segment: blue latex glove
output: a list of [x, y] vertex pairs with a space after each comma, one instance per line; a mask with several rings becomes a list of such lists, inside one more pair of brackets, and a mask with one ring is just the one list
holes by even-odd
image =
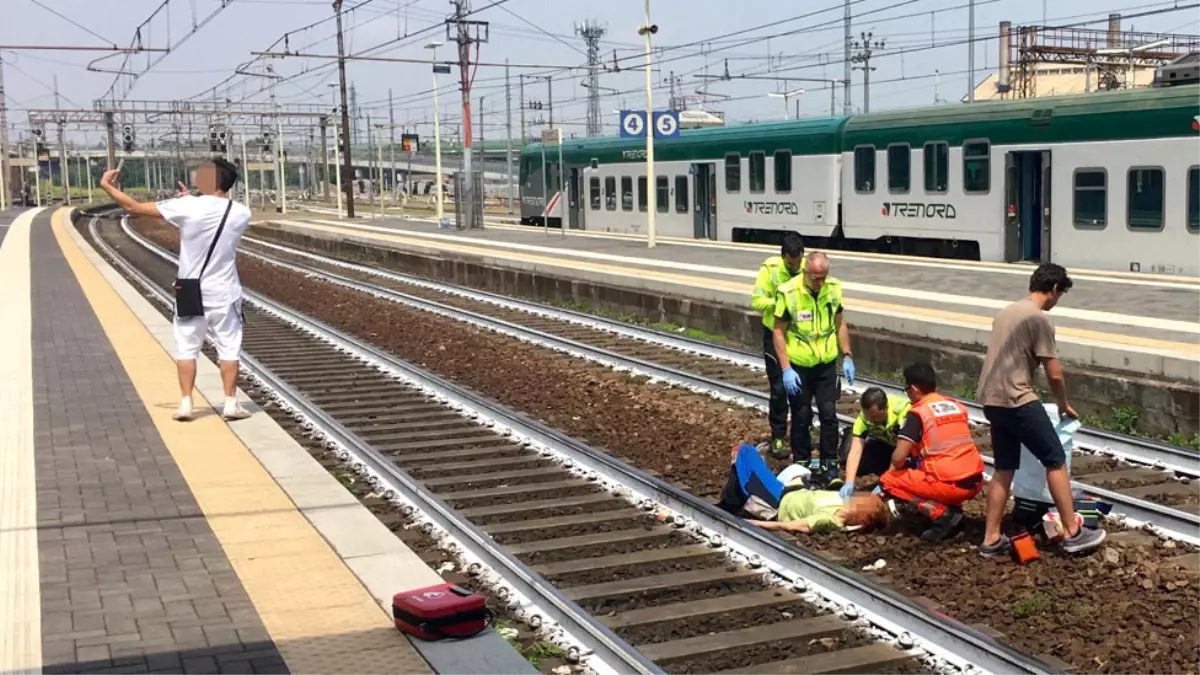
[[839, 494], [843, 500], [848, 500], [853, 493], [855, 488], [853, 481], [849, 481], [839, 490]]
[[845, 378], [848, 385], [853, 385], [855, 381], [855, 375], [856, 373], [853, 359], [849, 358], [845, 358], [843, 361], [843, 369]]
[[790, 396], [798, 395], [801, 389], [801, 381], [798, 374], [790, 366], [782, 371], [782, 377], [785, 389]]

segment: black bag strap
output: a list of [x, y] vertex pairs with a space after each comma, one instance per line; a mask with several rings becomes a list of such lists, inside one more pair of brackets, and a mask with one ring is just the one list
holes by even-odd
[[222, 233], [232, 206], [232, 200], [229, 200], [223, 216], [220, 222], [219, 226], [209, 247], [202, 267], [196, 277], [198, 279], [202, 278], [213, 253], [217, 242]]

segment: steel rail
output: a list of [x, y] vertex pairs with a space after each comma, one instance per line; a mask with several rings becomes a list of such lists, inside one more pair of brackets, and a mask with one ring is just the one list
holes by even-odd
[[610, 367], [630, 370], [657, 379], [685, 386], [696, 391], [711, 393], [730, 400], [752, 401], [761, 397], [761, 393], [753, 389], [708, 378], [640, 359], [619, 354], [581, 342], [558, 336], [500, 319], [352, 279], [329, 271], [304, 266], [254, 251], [242, 250], [241, 253], [308, 276], [316, 276], [328, 282], [363, 293], [481, 327], [560, 351], [582, 356]]
[[[478, 325], [555, 349], [578, 355], [603, 364], [686, 386], [691, 389], [762, 407], [769, 403], [769, 395], [758, 390], [731, 384], [656, 364], [463, 309], [347, 278], [332, 272], [304, 266], [255, 251], [242, 251], [247, 254], [307, 275], [315, 275], [356, 290]], [[1200, 545], [1200, 514], [1195, 514], [1073, 480], [1073, 487], [1113, 504], [1133, 524], [1147, 523], [1159, 530], [1164, 536]], [[253, 239], [254, 243], [340, 267], [417, 285], [536, 314], [597, 327], [609, 321], [565, 310], [558, 310], [499, 296], [412, 278], [407, 275], [376, 269]], [[673, 346], [687, 341], [695, 348], [687, 350], [712, 356], [717, 349], [736, 351], [681, 337], [622, 324], [617, 326], [603, 325], [603, 329], [645, 340]], [[891, 393], [902, 393], [894, 385], [871, 380]], [[852, 423], [853, 417], [838, 414], [839, 422]], [[989, 478], [994, 460], [985, 456]], [[978, 405], [967, 403], [975, 406], [975, 413], [982, 418]], [[642, 337], [647, 333], [654, 333], [654, 338]], [[748, 352], [735, 352], [748, 357]]]
[[[742, 365], [757, 370], [765, 369], [761, 355], [741, 349], [720, 345], [568, 309], [558, 308], [443, 282], [436, 282], [399, 272], [374, 268], [251, 237], [244, 237], [246, 241], [292, 254], [310, 258], [321, 262], [491, 304], [608, 331], [641, 340]], [[1157, 441], [1085, 426], [1075, 435], [1075, 443], [1082, 449], [1119, 458], [1131, 462], [1165, 469], [1190, 477], [1200, 477], [1200, 453]], [[878, 386], [888, 393], [903, 395], [903, 388], [895, 383], [868, 377], [859, 377], [858, 381], [867, 386]], [[970, 410], [973, 423], [988, 425], [978, 402], [960, 399]]]
[[[769, 394], [760, 391], [689, 373], [519, 325], [465, 309], [450, 306], [344, 277], [335, 273], [304, 266], [255, 251], [243, 251], [243, 253], [306, 275], [324, 278], [330, 282], [382, 298], [424, 309], [447, 317], [481, 326], [557, 350], [577, 355], [602, 364], [685, 386], [694, 391], [713, 394], [729, 400], [765, 408], [769, 402]], [[1168, 537], [1200, 545], [1200, 515], [1180, 510], [1073, 480], [1071, 486], [1109, 502], [1134, 525], [1149, 524]], [[985, 455], [982, 460], [989, 466], [986, 475], [990, 478], [995, 460]], [[359, 271], [371, 271], [371, 268], [342, 262], [342, 267], [351, 267]], [[852, 417], [838, 413], [838, 421], [845, 424], [853, 423]], [[130, 235], [146, 244], [155, 246], [127, 227]], [[375, 272], [389, 278], [392, 274]], [[424, 283], [436, 289], [437, 284]], [[325, 258], [314, 253], [308, 256]]]
[[[296, 390], [251, 356], [243, 354], [243, 370], [255, 378], [289, 410], [299, 412], [332, 446], [342, 449], [384, 488], [402, 496], [437, 527], [448, 533], [475, 559], [480, 561], [524, 597], [532, 600], [537, 609], [616, 673], [659, 674], [662, 670], [563, 594], [542, 577], [506, 551], [490, 537], [355, 434], [333, 419]], [[246, 293], [247, 300], [276, 317], [377, 367], [382, 365], [402, 373], [402, 377], [436, 393], [448, 406], [462, 409], [470, 406], [486, 411], [473, 396], [467, 401], [454, 386], [426, 375], [421, 371], [367, 346], [353, 338], [258, 294]], [[157, 283], [125, 260], [97, 235], [94, 217], [89, 225], [93, 238], [110, 258], [165, 306], [172, 307], [172, 299]], [[177, 262], [168, 252], [146, 248], [169, 264]]]
[[[811, 587], [843, 607], [843, 617], [853, 620], [861, 617], [898, 638], [899, 644], [914, 643], [961, 669], [973, 667], [990, 673], [1056, 673], [1062, 671], [947, 616], [929, 611], [891, 590], [877, 586], [860, 575], [777, 538], [668, 483], [484, 397], [406, 363], [385, 352], [254, 293], [246, 293], [249, 300], [333, 343], [347, 346], [359, 358], [398, 373], [421, 386], [442, 392], [444, 397], [495, 424], [570, 459], [579, 468], [608, 478], [608, 482], [668, 508], [696, 528], [715, 534], [723, 542], [746, 554], [751, 563], [761, 565], [801, 589]], [[171, 259], [159, 246], [136, 235], [123, 223], [126, 233], [164, 259]]]

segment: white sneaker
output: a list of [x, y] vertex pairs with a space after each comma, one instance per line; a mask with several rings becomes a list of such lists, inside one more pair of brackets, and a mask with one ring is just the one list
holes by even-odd
[[239, 403], [234, 402], [232, 405], [226, 404], [222, 415], [225, 420], [230, 421], [246, 419], [250, 417], [251, 413], [243, 408]]
[[172, 416], [173, 420], [183, 422], [192, 420], [194, 415], [194, 410], [190, 400], [190, 399], [181, 402], [177, 410]]

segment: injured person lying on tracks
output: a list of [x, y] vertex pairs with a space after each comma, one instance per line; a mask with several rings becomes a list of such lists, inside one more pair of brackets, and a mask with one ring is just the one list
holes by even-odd
[[799, 464], [793, 464], [775, 477], [755, 446], [744, 444], [732, 448], [730, 476], [717, 506], [735, 515], [746, 514], [756, 519], [749, 522], [763, 528], [799, 532], [809, 532], [858, 529], [865, 526], [886, 524], [891, 513], [882, 496], [866, 492], [854, 494], [845, 500], [837, 491], [813, 490], [807, 483], [807, 470]]

